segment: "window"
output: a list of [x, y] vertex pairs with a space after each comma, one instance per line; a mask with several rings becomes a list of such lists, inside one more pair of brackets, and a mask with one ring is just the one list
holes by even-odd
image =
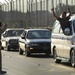
[[56, 21], [54, 25], [53, 33], [59, 33], [60, 25], [59, 21]]
[[11, 37], [16, 36], [20, 36], [22, 34], [23, 30], [7, 30], [9, 31], [5, 31], [7, 32], [5, 33], [7, 37], [10, 37], [13, 36]]
[[51, 35], [50, 31], [48, 30], [31, 30], [33, 31], [29, 31], [27, 37], [29, 39], [50, 39]]

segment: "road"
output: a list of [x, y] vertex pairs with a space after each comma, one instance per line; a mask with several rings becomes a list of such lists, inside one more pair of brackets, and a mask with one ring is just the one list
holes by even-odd
[[8, 73], [4, 75], [75, 75], [75, 69], [71, 67], [68, 63], [64, 62], [63, 62], [60, 64], [56, 64], [54, 63], [54, 59], [51, 57], [53, 56], [47, 57], [44, 55], [32, 55], [31, 57], [27, 57], [24, 55], [18, 55], [20, 54], [16, 51], [6, 51], [2, 50], [2, 58], [3, 62], [2, 60], [3, 64], [3, 70], [6, 70], [7, 72]]

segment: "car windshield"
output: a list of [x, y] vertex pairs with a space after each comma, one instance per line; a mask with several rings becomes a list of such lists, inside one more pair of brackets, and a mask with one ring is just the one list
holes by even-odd
[[51, 35], [51, 34], [49, 30], [32, 30], [34, 31], [29, 31], [27, 37], [29, 39], [50, 39]]
[[20, 36], [22, 34], [23, 30], [8, 30], [6, 33], [7, 38], [8, 37], [15, 36]]

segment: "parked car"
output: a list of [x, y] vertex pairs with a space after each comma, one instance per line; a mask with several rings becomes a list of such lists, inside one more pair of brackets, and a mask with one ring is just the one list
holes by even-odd
[[2, 48], [3, 48], [8, 51], [12, 49], [19, 49], [19, 44], [18, 40], [20, 37], [20, 36], [24, 30], [23, 28], [9, 28], [8, 30], [7, 28], [1, 36]]
[[75, 66], [75, 15], [72, 15], [70, 21], [69, 19], [69, 23], [68, 26], [70, 23], [70, 28], [65, 28], [64, 32], [62, 31], [59, 21], [56, 20], [54, 24], [53, 31], [52, 30], [51, 44], [51, 52], [53, 55], [55, 62], [55, 63], [59, 63], [63, 60], [65, 60], [69, 62], [70, 62], [70, 63], [74, 68]]
[[46, 29], [26, 29], [28, 30], [24, 30], [24, 32], [22, 34], [20, 39], [19, 40], [19, 54], [22, 55], [24, 51], [25, 53], [26, 56], [30, 56], [32, 52], [33, 53], [46, 53], [46, 55], [50, 55], [51, 51], [51, 34], [50, 30]]

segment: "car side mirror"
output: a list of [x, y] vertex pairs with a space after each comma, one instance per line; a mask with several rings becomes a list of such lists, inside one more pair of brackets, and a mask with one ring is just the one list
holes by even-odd
[[65, 28], [64, 31], [65, 36], [66, 35], [70, 35], [70, 33], [71, 33], [69, 28]]

